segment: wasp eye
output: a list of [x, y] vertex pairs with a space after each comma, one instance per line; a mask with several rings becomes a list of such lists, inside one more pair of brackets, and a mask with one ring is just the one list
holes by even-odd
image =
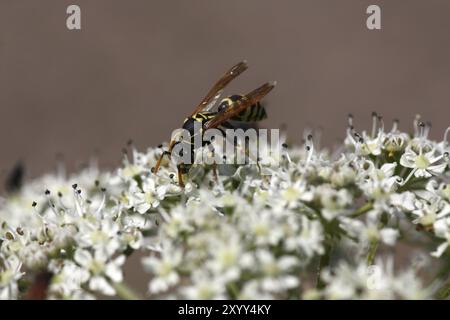
[[224, 101], [220, 103], [218, 107], [218, 111], [221, 112], [227, 108], [228, 104], [226, 101]]

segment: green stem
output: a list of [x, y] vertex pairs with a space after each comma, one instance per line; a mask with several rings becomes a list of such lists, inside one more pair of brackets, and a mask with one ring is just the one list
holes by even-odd
[[120, 298], [124, 300], [141, 300], [141, 299], [138, 294], [137, 294], [130, 288], [124, 283], [118, 283], [112, 282], [111, 284], [114, 288], [116, 291], [116, 295]]
[[378, 239], [376, 240], [371, 241], [367, 257], [367, 264], [368, 266], [373, 265], [379, 244], [379, 240]]
[[228, 286], [229, 292], [232, 299], [238, 299], [239, 295], [239, 290], [236, 284], [234, 283], [229, 283]]
[[350, 215], [350, 217], [354, 218], [358, 217], [363, 214], [373, 209], [373, 203], [369, 202], [357, 209], [353, 212]]
[[321, 277], [321, 274], [324, 268], [328, 267], [330, 265], [331, 257], [331, 252], [332, 246], [329, 244], [325, 244], [325, 252], [320, 258], [317, 276], [316, 288], [318, 289], [322, 289], [324, 288], [326, 284], [324, 282]]
[[445, 299], [449, 297], [450, 293], [450, 282], [449, 282], [445, 284], [439, 289], [438, 289], [435, 295], [435, 298], [438, 299]]

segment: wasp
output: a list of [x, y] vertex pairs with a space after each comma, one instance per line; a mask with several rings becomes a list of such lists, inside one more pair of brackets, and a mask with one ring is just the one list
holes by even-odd
[[[234, 128], [230, 121], [235, 121], [244, 123], [260, 121], [266, 118], [267, 114], [264, 107], [260, 104], [260, 100], [268, 94], [274, 87], [276, 82], [266, 83], [245, 95], [232, 95], [220, 101], [217, 111], [212, 111], [220, 97], [225, 87], [248, 68], [246, 60], [235, 65], [231, 68], [216, 82], [193, 112], [183, 122], [182, 128], [188, 131], [191, 137], [191, 141], [189, 143], [193, 144], [194, 130], [194, 125], [197, 123], [201, 125], [201, 134], [210, 129], [215, 128], [219, 129], [224, 128]], [[163, 151], [152, 171], [156, 174], [165, 155], [170, 157], [173, 149], [179, 141], [171, 140], [167, 151]], [[178, 182], [181, 187], [184, 187], [183, 178], [183, 174], [189, 173], [190, 165], [184, 164], [177, 164]]]

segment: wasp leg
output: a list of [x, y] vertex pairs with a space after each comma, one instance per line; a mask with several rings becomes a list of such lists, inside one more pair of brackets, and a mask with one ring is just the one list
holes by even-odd
[[217, 163], [214, 161], [212, 165], [213, 175], [215, 182], [217, 183], [219, 182], [217, 168]]
[[[222, 122], [221, 126], [227, 129], [233, 129], [235, 128], [232, 124], [227, 121], [223, 123]], [[224, 132], [223, 130], [219, 128], [219, 129], [223, 134]]]
[[157, 173], [161, 165], [163, 159], [166, 154], [169, 158], [170, 160], [171, 153], [169, 151], [165, 150], [161, 155], [158, 160], [154, 168], [152, 168], [153, 170], [151, 171], [155, 174]]
[[161, 163], [165, 155], [167, 155], [169, 158], [170, 160], [172, 151], [175, 145], [176, 145], [180, 142], [172, 141], [169, 146], [168, 150], [163, 151], [163, 152], [157, 162], [157, 163], [153, 169], [152, 167], [152, 172], [156, 174], [158, 171], [161, 165]]
[[180, 165], [177, 166], [178, 179], [178, 183], [181, 188], [184, 188], [185, 186], [183, 180], [183, 174], [182, 169]]
[[258, 170], [259, 174], [263, 173], [262, 172], [261, 166], [260, 163], [260, 159], [261, 158], [257, 157], [256, 163]]

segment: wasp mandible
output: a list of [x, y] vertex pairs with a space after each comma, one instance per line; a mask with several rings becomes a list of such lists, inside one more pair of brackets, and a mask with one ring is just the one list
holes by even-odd
[[[206, 130], [214, 128], [230, 128], [234, 127], [227, 121], [254, 122], [262, 120], [267, 117], [264, 107], [260, 104], [260, 100], [270, 92], [274, 87], [276, 82], [266, 83], [245, 95], [232, 95], [220, 101], [217, 111], [211, 111], [220, 97], [225, 87], [248, 68], [246, 61], [243, 61], [230, 68], [214, 85], [189, 117], [185, 118], [182, 128], [188, 131], [192, 139], [194, 135], [194, 125], [196, 122], [201, 124], [201, 131], [203, 135]], [[170, 156], [174, 147], [180, 141], [172, 140], [169, 144], [168, 150], [163, 151], [152, 171], [156, 174], [161, 166], [161, 163], [165, 155]], [[177, 165], [178, 177], [178, 182], [181, 187], [184, 187], [183, 179], [183, 175], [189, 171], [191, 165], [182, 164]], [[193, 139], [190, 143], [193, 144]]]

